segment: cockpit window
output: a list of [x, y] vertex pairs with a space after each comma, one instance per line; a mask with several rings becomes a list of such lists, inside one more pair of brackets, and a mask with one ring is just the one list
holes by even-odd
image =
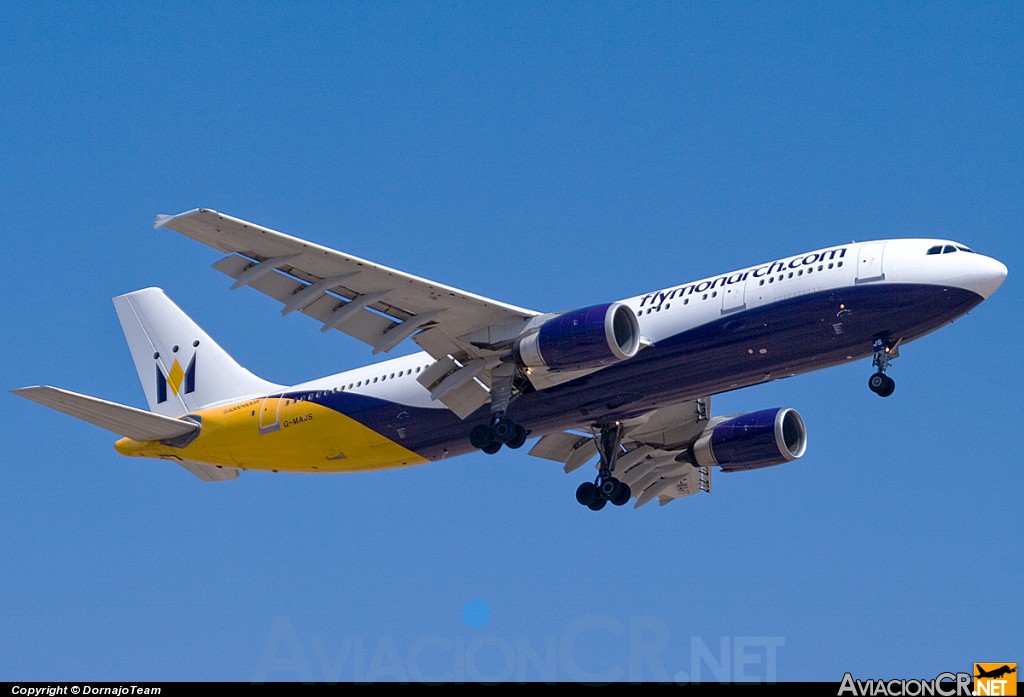
[[955, 245], [948, 244], [944, 245], [936, 245], [929, 248], [926, 255], [932, 255], [953, 253], [959, 251], [970, 253], [976, 253], [972, 250], [962, 245]]

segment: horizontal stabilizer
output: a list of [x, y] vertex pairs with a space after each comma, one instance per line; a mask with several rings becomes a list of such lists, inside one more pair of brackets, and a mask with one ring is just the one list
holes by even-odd
[[185, 421], [50, 386], [32, 386], [11, 391], [20, 396], [118, 434], [139, 441], [156, 441], [184, 436], [199, 430], [199, 425], [190, 421]]
[[180, 461], [178, 464], [195, 476], [205, 482], [227, 481], [235, 479], [239, 477], [239, 470], [227, 467], [222, 467], [187, 461]]

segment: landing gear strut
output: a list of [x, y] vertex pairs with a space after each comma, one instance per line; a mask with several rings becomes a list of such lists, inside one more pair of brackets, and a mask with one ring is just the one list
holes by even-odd
[[600, 510], [609, 502], [616, 506], [621, 506], [628, 502], [632, 495], [630, 487], [613, 476], [614, 467], [620, 450], [624, 427], [619, 423], [597, 425], [596, 437], [600, 459], [600, 464], [598, 474], [594, 482], [585, 482], [577, 488], [576, 498], [579, 503], [593, 510]]
[[492, 371], [492, 382], [491, 419], [489, 423], [476, 425], [470, 433], [470, 444], [488, 454], [497, 453], [503, 444], [512, 449], [517, 449], [524, 445], [529, 433], [522, 425], [516, 423], [505, 414], [512, 397], [514, 385], [517, 375], [516, 365], [504, 362]]
[[873, 365], [878, 370], [869, 378], [868, 385], [870, 390], [881, 397], [888, 397], [895, 391], [895, 381], [886, 374], [890, 362], [899, 356], [899, 340], [885, 339], [875, 339], [873, 343], [874, 358]]

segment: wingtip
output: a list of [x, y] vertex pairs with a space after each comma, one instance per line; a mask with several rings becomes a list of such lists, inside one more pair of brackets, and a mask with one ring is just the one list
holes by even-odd
[[216, 214], [215, 210], [207, 208], [197, 208], [178, 214], [157, 214], [152, 225], [156, 229], [167, 226], [171, 222], [176, 219], [183, 218], [197, 214], [212, 213]]

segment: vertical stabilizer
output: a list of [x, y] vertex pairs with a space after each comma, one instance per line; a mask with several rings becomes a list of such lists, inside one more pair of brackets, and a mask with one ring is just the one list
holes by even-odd
[[113, 301], [151, 411], [163, 415], [177, 417], [213, 404], [272, 392], [281, 387], [256, 376], [241, 366], [158, 288], [148, 288], [116, 297]]

